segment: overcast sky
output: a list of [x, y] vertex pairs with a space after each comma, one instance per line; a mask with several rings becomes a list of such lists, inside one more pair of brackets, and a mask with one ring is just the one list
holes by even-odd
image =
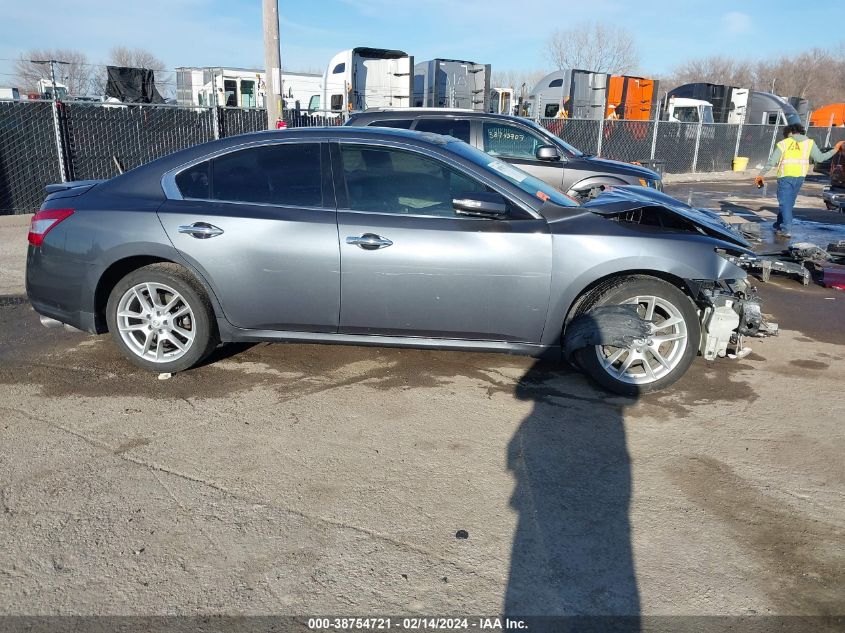
[[[492, 64], [494, 70], [535, 70], [548, 68], [542, 45], [551, 31], [590, 19], [624, 27], [634, 35], [640, 52], [640, 73], [647, 76], [666, 74], [676, 65], [692, 57], [719, 54], [755, 59], [812, 48], [834, 46], [845, 39], [845, 3], [840, 0], [791, 1], [653, 0], [572, 2], [561, 0], [280, 0], [282, 54], [283, 66], [290, 70], [323, 69], [335, 52], [356, 46], [397, 48], [414, 55], [417, 61], [438, 57], [457, 58]], [[148, 48], [169, 66], [260, 66], [262, 62], [261, 0], [78, 0], [5, 0], [0, 21], [0, 59], [9, 60], [34, 47], [66, 47], [84, 50], [91, 62], [107, 62], [109, 48], [118, 45]], [[11, 62], [0, 60], [0, 85], [12, 85]]]

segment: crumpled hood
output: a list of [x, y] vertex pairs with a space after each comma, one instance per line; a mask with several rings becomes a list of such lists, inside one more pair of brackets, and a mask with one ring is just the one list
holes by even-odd
[[584, 156], [581, 160], [588, 160], [590, 164], [590, 168], [597, 172], [606, 173], [620, 173], [648, 180], [661, 180], [661, 176], [656, 172], [643, 166], [625, 162], [600, 158], [593, 156]]
[[599, 215], [612, 216], [647, 207], [660, 207], [683, 218], [698, 227], [711, 236], [737, 244], [746, 248], [752, 246], [746, 239], [722, 220], [719, 215], [710, 210], [692, 207], [666, 194], [650, 188], [630, 186], [608, 188], [596, 198], [583, 205], [584, 208]]

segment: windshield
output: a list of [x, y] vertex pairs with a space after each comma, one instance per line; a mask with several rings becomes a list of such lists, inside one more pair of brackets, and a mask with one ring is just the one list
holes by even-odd
[[496, 157], [491, 156], [465, 143], [458, 141], [450, 141], [447, 146], [449, 150], [467, 159], [511, 183], [529, 195], [543, 203], [549, 201], [560, 206], [579, 206], [578, 202], [568, 196], [559, 190]]
[[576, 157], [584, 156], [585, 154], [578, 149], [564, 141], [558, 136], [553, 133], [548, 129], [538, 124], [532, 120], [527, 119], [522, 121], [523, 123], [528, 125], [547, 136], [551, 136], [559, 147], [565, 151], [569, 156]]
[[713, 110], [712, 106], [704, 106], [703, 108], [702, 119], [703, 123], [714, 123]]

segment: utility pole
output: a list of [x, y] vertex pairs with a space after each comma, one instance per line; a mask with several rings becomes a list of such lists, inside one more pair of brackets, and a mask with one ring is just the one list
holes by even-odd
[[278, 119], [282, 117], [282, 87], [279, 26], [278, 7], [278, 0], [263, 0], [264, 57], [266, 78], [265, 83], [265, 102], [267, 111], [268, 129], [275, 129]]
[[29, 59], [30, 63], [39, 64], [50, 64], [50, 69], [52, 88], [52, 100], [57, 101], [57, 93], [55, 69], [55, 64], [62, 64], [69, 65], [69, 62], [58, 60], [51, 59], [49, 60], [30, 60]]

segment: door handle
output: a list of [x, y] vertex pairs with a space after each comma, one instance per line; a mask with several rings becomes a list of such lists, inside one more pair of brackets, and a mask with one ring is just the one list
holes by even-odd
[[190, 225], [181, 225], [177, 228], [179, 233], [187, 234], [198, 239], [206, 239], [220, 235], [224, 233], [223, 230], [213, 225], [203, 222], [197, 222]]
[[366, 233], [360, 236], [350, 236], [346, 237], [346, 243], [352, 245], [356, 245], [365, 250], [375, 250], [391, 246], [394, 243], [388, 239], [372, 233]]

